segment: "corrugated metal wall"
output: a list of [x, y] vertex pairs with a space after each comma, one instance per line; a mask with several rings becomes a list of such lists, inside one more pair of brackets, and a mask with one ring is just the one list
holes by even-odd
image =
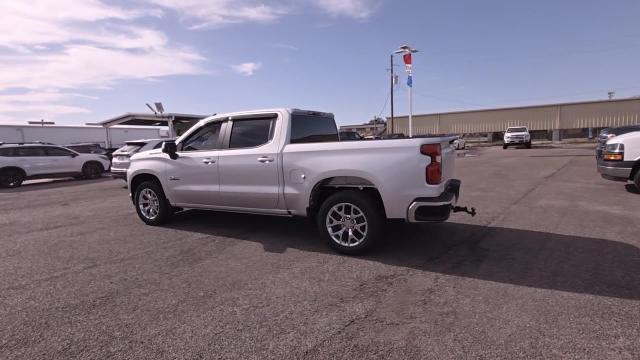
[[[527, 126], [531, 130], [573, 129], [592, 127], [597, 128], [636, 124], [640, 124], [640, 99], [625, 99], [621, 100], [549, 105], [515, 108], [458, 112], [436, 114], [418, 115], [413, 116], [414, 134], [419, 135], [429, 134], [503, 132], [508, 126]], [[408, 116], [395, 117], [393, 132], [408, 134]]]

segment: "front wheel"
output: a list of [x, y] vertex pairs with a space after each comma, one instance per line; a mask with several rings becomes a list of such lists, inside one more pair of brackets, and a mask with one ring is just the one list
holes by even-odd
[[637, 170], [634, 179], [634, 184], [637, 190], [640, 192], [640, 170]]
[[526, 144], [526, 148], [529, 149], [533, 148], [532, 147], [532, 146], [531, 142], [527, 142]]
[[385, 219], [381, 207], [368, 195], [361, 191], [347, 190], [338, 192], [327, 198], [320, 208], [317, 219], [317, 225], [331, 248], [339, 252], [352, 255], [360, 254], [372, 247], [381, 236]]
[[505, 144], [503, 146], [503, 150], [506, 150], [508, 146]]
[[135, 191], [134, 200], [136, 211], [142, 221], [149, 225], [160, 225], [166, 223], [170, 218], [173, 213], [172, 208], [165, 196], [161, 187], [157, 182], [148, 181], [139, 185]]

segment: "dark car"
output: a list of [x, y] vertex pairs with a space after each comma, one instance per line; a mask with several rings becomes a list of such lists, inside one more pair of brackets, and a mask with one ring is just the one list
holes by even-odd
[[629, 125], [625, 126], [611, 128], [606, 128], [600, 131], [598, 138], [598, 143], [596, 149], [596, 157], [597, 159], [601, 158], [607, 141], [613, 137], [632, 132], [636, 131], [640, 131], [640, 125]]
[[354, 131], [342, 131], [340, 132], [339, 133], [339, 138], [341, 141], [345, 141], [362, 140], [362, 136], [358, 133]]

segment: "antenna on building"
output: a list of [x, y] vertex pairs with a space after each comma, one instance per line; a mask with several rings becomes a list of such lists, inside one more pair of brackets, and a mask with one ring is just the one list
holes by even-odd
[[146, 105], [155, 115], [159, 115], [158, 114], [155, 109], [153, 109], [147, 102]]

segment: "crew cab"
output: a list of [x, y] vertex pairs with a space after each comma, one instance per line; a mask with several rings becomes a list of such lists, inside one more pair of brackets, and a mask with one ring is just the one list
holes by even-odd
[[636, 131], [613, 137], [607, 141], [601, 157], [597, 159], [597, 166], [598, 170], [604, 177], [612, 180], [633, 181], [636, 187], [640, 192], [640, 131]]
[[455, 154], [450, 143], [455, 137], [441, 137], [364, 141], [340, 141], [333, 114], [293, 109], [273, 109], [216, 115], [202, 120], [175, 141], [164, 142], [162, 149], [134, 154], [127, 174], [128, 186], [133, 203], [140, 219], [151, 226], [167, 222], [175, 210], [182, 209], [200, 209], [284, 216], [306, 216], [313, 219], [330, 246], [343, 253], [356, 254], [369, 248], [379, 239], [386, 219], [401, 219], [411, 222], [445, 222], [452, 212], [462, 211], [473, 212], [456, 206], [462, 182], [453, 178]]
[[0, 143], [0, 187], [11, 188], [20, 186], [24, 181], [29, 179], [71, 177], [92, 179], [100, 177], [105, 170], [109, 168], [110, 162], [106, 155], [86, 154], [81, 154], [67, 148], [50, 144], [40, 143]]
[[515, 145], [523, 145], [530, 150], [531, 146], [531, 137], [528, 128], [523, 126], [516, 127], [508, 127], [504, 134], [503, 143], [503, 149], [507, 149], [507, 147]]

